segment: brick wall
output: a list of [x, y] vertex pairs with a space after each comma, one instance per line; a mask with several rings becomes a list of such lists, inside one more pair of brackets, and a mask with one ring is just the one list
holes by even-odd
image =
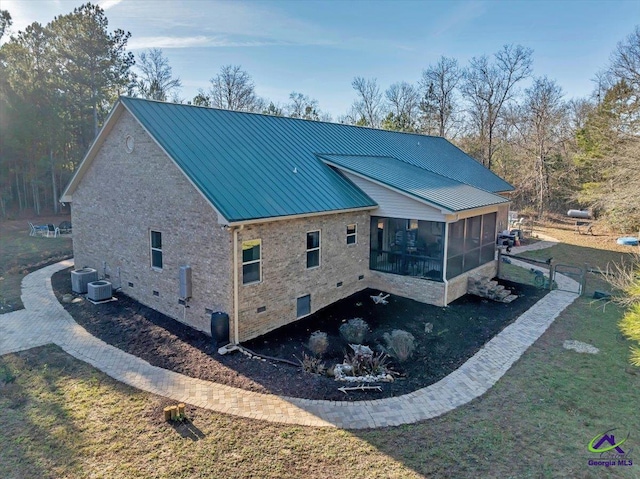
[[[101, 278], [105, 270], [116, 287], [121, 286], [124, 293], [165, 314], [206, 332], [210, 331], [210, 315], [205, 310], [232, 312], [232, 257], [231, 234], [218, 226], [216, 213], [129, 113], [125, 111], [108, 135], [101, 149], [73, 194], [72, 219], [74, 230], [74, 254], [77, 267], [89, 266], [98, 269]], [[192, 267], [193, 296], [187, 309], [179, 304], [179, 267], [186, 264]], [[150, 229], [162, 232], [163, 268], [160, 272], [151, 268], [150, 251]], [[134, 149], [130, 154], [125, 147], [125, 139], [128, 134], [134, 139]]]
[[[338, 300], [346, 297], [368, 286], [369, 267], [369, 212], [353, 212], [296, 219], [246, 226], [238, 232], [239, 318], [239, 333], [241, 340], [253, 338], [297, 319], [297, 298], [310, 294], [312, 313]], [[262, 282], [242, 285], [242, 241], [260, 239], [262, 243]], [[306, 232], [321, 230], [321, 258], [319, 268], [306, 269]], [[357, 244], [348, 245], [346, 238], [346, 225], [357, 223]], [[265, 308], [264, 312], [257, 312], [259, 308]]]

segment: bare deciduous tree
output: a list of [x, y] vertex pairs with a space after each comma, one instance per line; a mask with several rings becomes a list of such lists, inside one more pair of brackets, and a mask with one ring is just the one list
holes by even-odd
[[442, 56], [436, 65], [430, 65], [422, 74], [420, 85], [423, 97], [420, 107], [423, 113], [423, 127], [425, 133], [438, 135], [444, 137], [449, 136], [449, 132], [455, 121], [456, 108], [455, 93], [462, 77], [462, 72], [455, 59]]
[[362, 77], [355, 77], [352, 83], [352, 87], [358, 93], [358, 99], [352, 104], [352, 113], [348, 116], [355, 117], [354, 123], [379, 129], [383, 115], [383, 109], [382, 94], [377, 84], [377, 79], [372, 79], [366, 80]]
[[[567, 107], [562, 99], [563, 95], [562, 89], [552, 80], [544, 77], [534, 79], [533, 85], [525, 90], [525, 99], [520, 108], [521, 123], [518, 129], [521, 135], [522, 143], [527, 155], [530, 159], [526, 164], [532, 165], [524, 168], [533, 175], [535, 190], [536, 206], [540, 217], [549, 202], [551, 177], [553, 172], [563, 174], [562, 168], [558, 168], [556, 164], [560, 160], [562, 143], [568, 139], [570, 133], [566, 126], [568, 122]], [[556, 174], [554, 179], [558, 181], [558, 174]]]
[[320, 118], [320, 112], [318, 106], [318, 102], [316, 99], [312, 99], [308, 96], [297, 92], [292, 92], [289, 96], [291, 102], [286, 105], [286, 115], [293, 118], [298, 118], [318, 121]]
[[635, 31], [627, 37], [625, 41], [618, 43], [617, 47], [612, 56], [611, 61], [611, 66], [610, 71], [617, 79], [626, 81], [637, 93], [640, 93], [640, 26], [636, 26]]
[[264, 102], [255, 94], [255, 86], [251, 77], [247, 72], [241, 69], [241, 66], [226, 65], [222, 67], [220, 73], [210, 80], [211, 84], [210, 92], [210, 106], [229, 110], [253, 112], [261, 110]]
[[532, 50], [518, 45], [505, 45], [502, 50], [495, 54], [493, 62], [486, 56], [472, 58], [469, 67], [465, 70], [462, 91], [466, 97], [469, 104], [468, 111], [472, 126], [484, 145], [481, 161], [487, 168], [491, 169], [495, 151], [494, 136], [503, 106], [512, 99], [514, 92], [514, 86], [519, 82], [531, 74]]
[[390, 110], [383, 124], [383, 128], [403, 131], [416, 131], [419, 107], [419, 94], [417, 88], [406, 82], [400, 82], [392, 84], [386, 91], [385, 95]]
[[167, 58], [165, 58], [161, 49], [153, 48], [141, 53], [138, 61], [136, 65], [140, 72], [137, 76], [136, 85], [139, 94], [145, 98], [162, 101], [166, 101], [170, 93], [176, 93], [181, 86], [181, 82], [179, 78], [172, 78], [172, 69]]
[[571, 129], [575, 132], [585, 127], [588, 118], [595, 107], [592, 102], [584, 98], [579, 98], [577, 99], [572, 99], [567, 102], [567, 106]]

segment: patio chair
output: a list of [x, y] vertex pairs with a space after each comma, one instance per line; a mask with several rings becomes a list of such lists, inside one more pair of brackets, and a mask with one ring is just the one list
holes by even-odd
[[44, 235], [47, 234], [48, 230], [48, 226], [46, 225], [34, 225], [33, 223], [29, 222], [28, 223], [30, 227], [30, 231], [29, 235], [32, 236]]
[[46, 236], [49, 237], [57, 237], [60, 233], [60, 229], [52, 224], [48, 224], [47, 226], [46, 224]]
[[60, 223], [58, 227], [60, 235], [61, 234], [68, 234], [72, 232], [72, 226], [71, 222], [68, 221], [64, 221]]

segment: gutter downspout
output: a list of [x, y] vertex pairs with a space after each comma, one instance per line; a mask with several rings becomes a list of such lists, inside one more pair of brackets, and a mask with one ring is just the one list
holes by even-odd
[[233, 227], [233, 286], [234, 290], [233, 299], [233, 312], [234, 332], [233, 343], [238, 346], [239, 343], [239, 289], [238, 266], [237, 268], [238, 260], [238, 231], [245, 227], [241, 225], [238, 227]]

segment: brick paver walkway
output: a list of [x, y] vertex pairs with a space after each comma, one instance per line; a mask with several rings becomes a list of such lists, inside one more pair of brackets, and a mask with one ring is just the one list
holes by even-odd
[[504, 375], [534, 341], [541, 336], [562, 310], [574, 301], [578, 295], [564, 291], [554, 291], [550, 293], [490, 341], [461, 367], [437, 383], [400, 397], [369, 401], [343, 402], [299, 399], [251, 392], [189, 377], [153, 366], [143, 360], [107, 344], [90, 334], [75, 322], [56, 299], [51, 288], [51, 274], [74, 265], [69, 259], [26, 275], [22, 284], [22, 298], [25, 310], [0, 315], [0, 355], [19, 351], [54, 342], [71, 355], [92, 365], [115, 379], [139, 389], [175, 400], [218, 412], [273, 422], [314, 426], [330, 426], [355, 429], [384, 427], [416, 422], [438, 416], [466, 403], [483, 394]]

